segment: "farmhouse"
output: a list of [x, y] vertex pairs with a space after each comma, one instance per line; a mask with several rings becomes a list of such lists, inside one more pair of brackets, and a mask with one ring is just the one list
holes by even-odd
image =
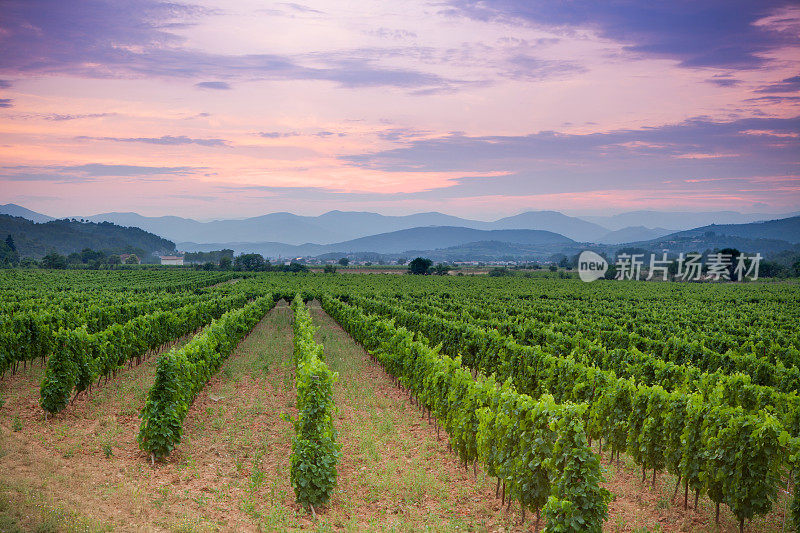
[[184, 256], [160, 256], [161, 265], [177, 265], [182, 266], [184, 263]]

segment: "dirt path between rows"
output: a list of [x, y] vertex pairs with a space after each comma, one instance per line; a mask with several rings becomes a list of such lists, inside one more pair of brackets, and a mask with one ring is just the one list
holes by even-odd
[[459, 466], [453, 455], [448, 453], [445, 438], [437, 441], [436, 434], [408, 399], [407, 395], [395, 387], [390, 378], [346, 332], [313, 301], [311, 312], [317, 331], [317, 340], [323, 344], [326, 363], [340, 376], [333, 392], [338, 413], [336, 423], [343, 452], [339, 467], [339, 486], [329, 509], [320, 517], [324, 524], [354, 530], [420, 531], [429, 528], [437, 531], [513, 529], [517, 514], [503, 514], [499, 501], [494, 498], [494, 483], [479, 473], [477, 478]]

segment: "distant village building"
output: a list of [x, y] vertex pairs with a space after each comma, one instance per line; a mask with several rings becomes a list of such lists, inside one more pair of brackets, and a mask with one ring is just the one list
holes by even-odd
[[161, 256], [161, 265], [176, 265], [180, 266], [184, 265], [184, 256]]

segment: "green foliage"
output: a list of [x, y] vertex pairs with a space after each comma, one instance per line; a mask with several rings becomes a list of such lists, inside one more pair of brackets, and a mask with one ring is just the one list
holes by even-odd
[[546, 532], [601, 532], [603, 522], [608, 514], [608, 503], [611, 498], [611, 493], [598, 485], [603, 481], [597, 456], [592, 453], [588, 446], [583, 425], [585, 406], [569, 406], [563, 410], [556, 424], [559, 436], [554, 448], [551, 466], [554, 471], [559, 473], [553, 485], [552, 492], [544, 509], [544, 515], [547, 521]]
[[57, 413], [66, 406], [73, 388], [81, 392], [100, 377], [115, 373], [134, 358], [140, 359], [147, 350], [152, 350], [169, 341], [190, 332], [220, 316], [226, 311], [244, 305], [247, 299], [246, 294], [238, 293], [230, 297], [190, 304], [172, 311], [159, 310], [153, 313], [137, 316], [122, 324], [115, 323], [104, 330], [90, 334], [85, 326], [71, 330], [62, 329], [56, 334], [54, 355], [49, 358], [41, 387], [40, 405], [50, 413]]
[[[788, 341], [782, 351], [762, 340], [747, 347], [754, 355], [737, 355], [730, 349], [715, 352], [698, 342], [690, 343], [672, 338], [662, 344], [635, 334], [606, 332], [590, 342], [580, 331], [570, 337], [552, 329], [528, 328], [495, 319], [498, 312], [487, 298], [471, 308], [449, 295], [426, 297], [435, 304], [414, 302], [412, 298], [394, 297], [417, 312], [393, 304], [385, 297], [348, 296], [350, 302], [392, 319], [399, 324], [442, 344], [442, 350], [452, 355], [459, 354], [467, 367], [495, 373], [498, 379], [512, 379], [514, 386], [534, 396], [551, 393], [557, 401], [586, 401], [592, 405], [585, 418], [592, 436], [605, 438], [615, 452], [627, 449], [637, 464], [657, 471], [666, 467], [681, 476], [683, 482], [697, 492], [706, 491], [713, 502], [726, 503], [742, 515], [767, 513], [786, 454], [779, 446], [750, 445], [749, 451], [759, 450], [762, 470], [755, 468], [740, 475], [735, 487], [724, 485], [730, 478], [718, 478], [718, 472], [734, 468], [721, 450], [718, 435], [743, 411], [779, 434], [798, 435], [798, 394], [784, 393], [764, 385], [753, 385], [749, 375], [702, 372], [692, 366], [663, 361], [642, 351], [663, 345], [663, 353], [680, 362], [680, 358], [733, 369], [748, 368], [757, 380], [773, 379], [790, 389], [798, 368], [784, 365], [777, 360], [795, 361], [796, 342]], [[478, 448], [496, 473], [502, 477], [503, 464], [497, 456], [503, 435], [494, 440], [479, 433]], [[480, 431], [487, 432], [490, 426], [497, 423], [498, 415], [484, 409], [478, 411]], [[728, 448], [748, 446], [749, 436], [722, 432], [737, 443], [727, 443]], [[754, 503], [744, 506], [736, 500], [750, 486], [759, 488], [748, 493]], [[724, 338], [716, 339], [717, 351], [728, 345]], [[522, 314], [504, 302], [496, 307]], [[779, 419], [769, 423], [769, 411], [774, 411]], [[611, 351], [597, 341], [619, 346]], [[756, 490], [765, 495], [763, 500], [753, 496]], [[558, 318], [560, 329], [569, 324]], [[621, 380], [615, 373], [632, 376]], [[536, 346], [522, 346], [524, 340]], [[600, 364], [604, 371], [588, 364]], [[442, 311], [450, 306], [457, 311]]]
[[715, 481], [721, 482], [724, 501], [741, 523], [756, 516], [768, 513], [772, 507], [772, 502], [777, 496], [777, 490], [780, 479], [779, 473], [779, 454], [788, 441], [788, 436], [774, 417], [768, 415], [764, 418], [748, 415], [739, 415], [733, 417], [727, 424], [721, 426], [716, 436], [708, 444], [716, 466]]
[[425, 275], [430, 273], [430, 269], [433, 263], [430, 259], [422, 258], [423, 257], [418, 257], [413, 260], [409, 262], [407, 271], [409, 274], [420, 275]]
[[117, 253], [132, 252], [144, 254], [139, 257], [149, 256], [152, 252], [163, 253], [174, 252], [175, 243], [138, 228], [119, 226], [109, 222], [93, 223], [67, 219], [57, 220], [39, 224], [20, 217], [0, 215], [0, 234], [10, 234], [14, 236], [13, 241], [20, 257], [40, 258], [52, 251], [65, 255], [85, 249], [113, 251]]
[[438, 263], [432, 270], [432, 274], [437, 275], [447, 275], [451, 269], [451, 267], [442, 263]]
[[794, 493], [792, 499], [790, 512], [793, 523], [796, 530], [800, 530], [800, 444], [795, 440], [793, 451], [792, 449], [791, 463], [793, 467], [793, 473]]
[[361, 310], [323, 294], [321, 298], [324, 308], [358, 341], [374, 354], [388, 372], [396, 377], [441, 423], [449, 435], [452, 447], [466, 466], [477, 459], [485, 464], [489, 472], [505, 482], [508, 495], [527, 509], [540, 510], [553, 491], [571, 508], [568, 514], [552, 514], [552, 528], [581, 523], [584, 529], [599, 530], [607, 510], [606, 493], [597, 486], [600, 481], [599, 461], [589, 448], [582, 420], [584, 409], [557, 404], [550, 395], [535, 399], [516, 391], [509, 380], [498, 388], [493, 378], [478, 374], [476, 379], [461, 365], [461, 357], [452, 358], [439, 353], [439, 348], [430, 348], [424, 338], [377, 316], [364, 314]]
[[10, 233], [4, 241], [0, 242], [0, 268], [6, 268], [18, 265], [20, 260], [18, 251]]
[[234, 256], [234, 251], [231, 249], [224, 249], [205, 252], [186, 252], [184, 255], [184, 263], [203, 263], [210, 262], [214, 264], [219, 265], [221, 269], [225, 269], [222, 263], [223, 258], [227, 260], [226, 264], [229, 268]]
[[193, 399], [240, 341], [274, 304], [274, 298], [270, 295], [261, 297], [241, 308], [229, 311], [212, 323], [182, 348], [170, 351], [158, 359], [155, 381], [149, 392], [141, 415], [142, 421], [137, 439], [141, 448], [158, 458], [168, 455], [181, 438], [184, 418]]
[[665, 418], [668, 413], [668, 408], [670, 397], [661, 386], [655, 386], [646, 391], [647, 399], [647, 407], [644, 422], [637, 439], [639, 451], [642, 455], [642, 463], [644, 467], [658, 471], [662, 470], [665, 465], [665, 457], [668, 435], [666, 431]]
[[337, 477], [336, 465], [340, 456], [340, 447], [336, 441], [336, 433], [333, 423], [334, 406], [332, 389], [338, 375], [331, 372], [322, 359], [322, 346], [315, 343], [313, 336], [313, 327], [310, 315], [301, 297], [297, 294], [291, 304], [294, 314], [294, 352], [298, 416], [294, 423], [296, 433], [292, 443], [290, 479], [298, 502], [305, 506], [315, 506], [327, 503], [336, 485]]
[[63, 269], [67, 268], [67, 261], [65, 257], [54, 251], [53, 251], [45, 255], [41, 260], [41, 264], [42, 268], [51, 269]]
[[233, 266], [234, 270], [249, 271], [257, 271], [264, 270], [269, 263], [265, 262], [264, 258], [261, 254], [253, 253], [248, 254], [241, 254], [234, 259]]

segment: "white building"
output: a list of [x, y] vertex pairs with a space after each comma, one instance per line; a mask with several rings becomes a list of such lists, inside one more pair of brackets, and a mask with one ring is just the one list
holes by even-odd
[[160, 256], [161, 265], [176, 265], [180, 266], [184, 265], [184, 256]]

